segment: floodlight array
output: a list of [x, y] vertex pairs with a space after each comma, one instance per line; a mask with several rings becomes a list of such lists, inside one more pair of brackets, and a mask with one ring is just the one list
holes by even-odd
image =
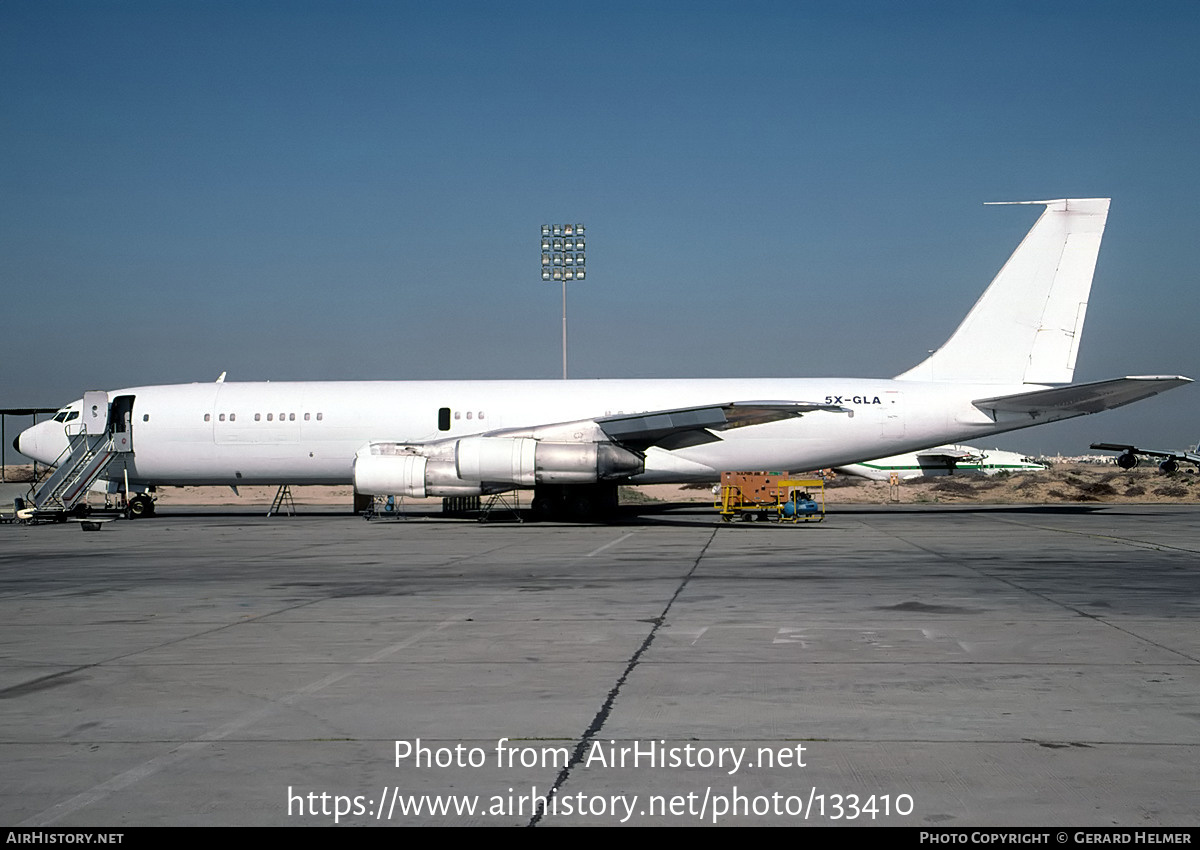
[[541, 253], [542, 279], [546, 281], [561, 281], [582, 280], [586, 278], [586, 250], [585, 229], [583, 224], [556, 224], [541, 226]]

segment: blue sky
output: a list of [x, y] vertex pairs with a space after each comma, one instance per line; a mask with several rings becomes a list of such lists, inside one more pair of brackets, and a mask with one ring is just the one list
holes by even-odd
[[[539, 278], [539, 225], [571, 220], [587, 224], [589, 277], [569, 292], [571, 377], [893, 376], [946, 339], [1038, 214], [1034, 207], [983, 207], [984, 200], [1113, 197], [1075, 379], [1095, 380], [1129, 374], [1200, 374], [1197, 350], [1200, 108], [1200, 3], [845, 3], [101, 2], [6, 1], [0, 5], [0, 267], [5, 309], [1, 406], [62, 405], [88, 389], [186, 381], [375, 378], [555, 378], [561, 373], [559, 288]], [[1093, 440], [1131, 440], [1171, 448], [1200, 440], [1200, 389], [1189, 387], [1121, 410], [990, 440], [1017, 451], [1079, 453]]]

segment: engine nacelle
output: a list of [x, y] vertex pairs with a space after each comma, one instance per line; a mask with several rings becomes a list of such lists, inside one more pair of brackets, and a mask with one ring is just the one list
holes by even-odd
[[543, 484], [591, 484], [638, 474], [644, 470], [644, 460], [640, 455], [611, 443], [581, 442], [549, 442], [526, 437], [469, 437], [460, 440], [414, 445], [375, 443], [357, 454], [354, 469], [355, 491], [361, 494], [424, 496], [469, 496]]
[[428, 496], [469, 496], [482, 495], [481, 481], [464, 481], [458, 478], [452, 462], [433, 460], [414, 454], [377, 454], [371, 452], [357, 454], [354, 466], [354, 488], [357, 493], [375, 495], [401, 495], [420, 498]]
[[454, 462], [457, 476], [464, 480], [504, 482], [520, 486], [533, 486], [536, 482], [536, 457], [538, 449], [538, 441], [530, 438], [471, 437], [458, 440], [455, 445]]
[[470, 437], [457, 441], [454, 460], [459, 478], [529, 487], [539, 484], [586, 484], [638, 474], [644, 470], [644, 459], [635, 453], [611, 443], [586, 443], [552, 442], [523, 437]]

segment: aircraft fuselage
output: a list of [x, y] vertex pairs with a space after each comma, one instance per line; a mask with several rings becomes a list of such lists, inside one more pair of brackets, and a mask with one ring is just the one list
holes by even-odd
[[[817, 411], [795, 418], [721, 432], [715, 442], [668, 451], [654, 447], [647, 450], [645, 471], [631, 479], [632, 483], [711, 481], [723, 470], [750, 469], [804, 470], [832, 466], [1051, 421], [1052, 417], [1009, 416], [998, 421], [970, 404], [971, 399], [1027, 390], [1030, 386], [958, 385], [858, 378], [824, 379], [666, 379], [535, 381], [289, 382], [224, 383], [148, 386], [109, 391], [108, 398], [132, 396], [132, 452], [120, 474], [127, 472], [131, 484], [351, 484], [355, 453], [371, 440], [424, 443], [522, 427], [749, 399], [817, 402], [842, 407], [846, 412]], [[65, 447], [72, 423], [46, 420], [18, 437], [19, 451], [51, 464]]]

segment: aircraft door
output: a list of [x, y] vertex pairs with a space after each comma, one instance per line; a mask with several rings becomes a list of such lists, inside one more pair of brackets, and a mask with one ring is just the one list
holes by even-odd
[[81, 426], [90, 435], [99, 435], [107, 432], [109, 418], [109, 407], [107, 393], [102, 391], [91, 391], [84, 394], [81, 417]]
[[903, 393], [899, 391], [887, 391], [882, 396], [883, 414], [881, 433], [883, 439], [896, 439], [904, 437], [906, 432], [905, 414]]
[[110, 422], [110, 433], [113, 437], [115, 450], [125, 452], [132, 451], [132, 431], [134, 395], [125, 395], [114, 398], [112, 404], [109, 418]]

